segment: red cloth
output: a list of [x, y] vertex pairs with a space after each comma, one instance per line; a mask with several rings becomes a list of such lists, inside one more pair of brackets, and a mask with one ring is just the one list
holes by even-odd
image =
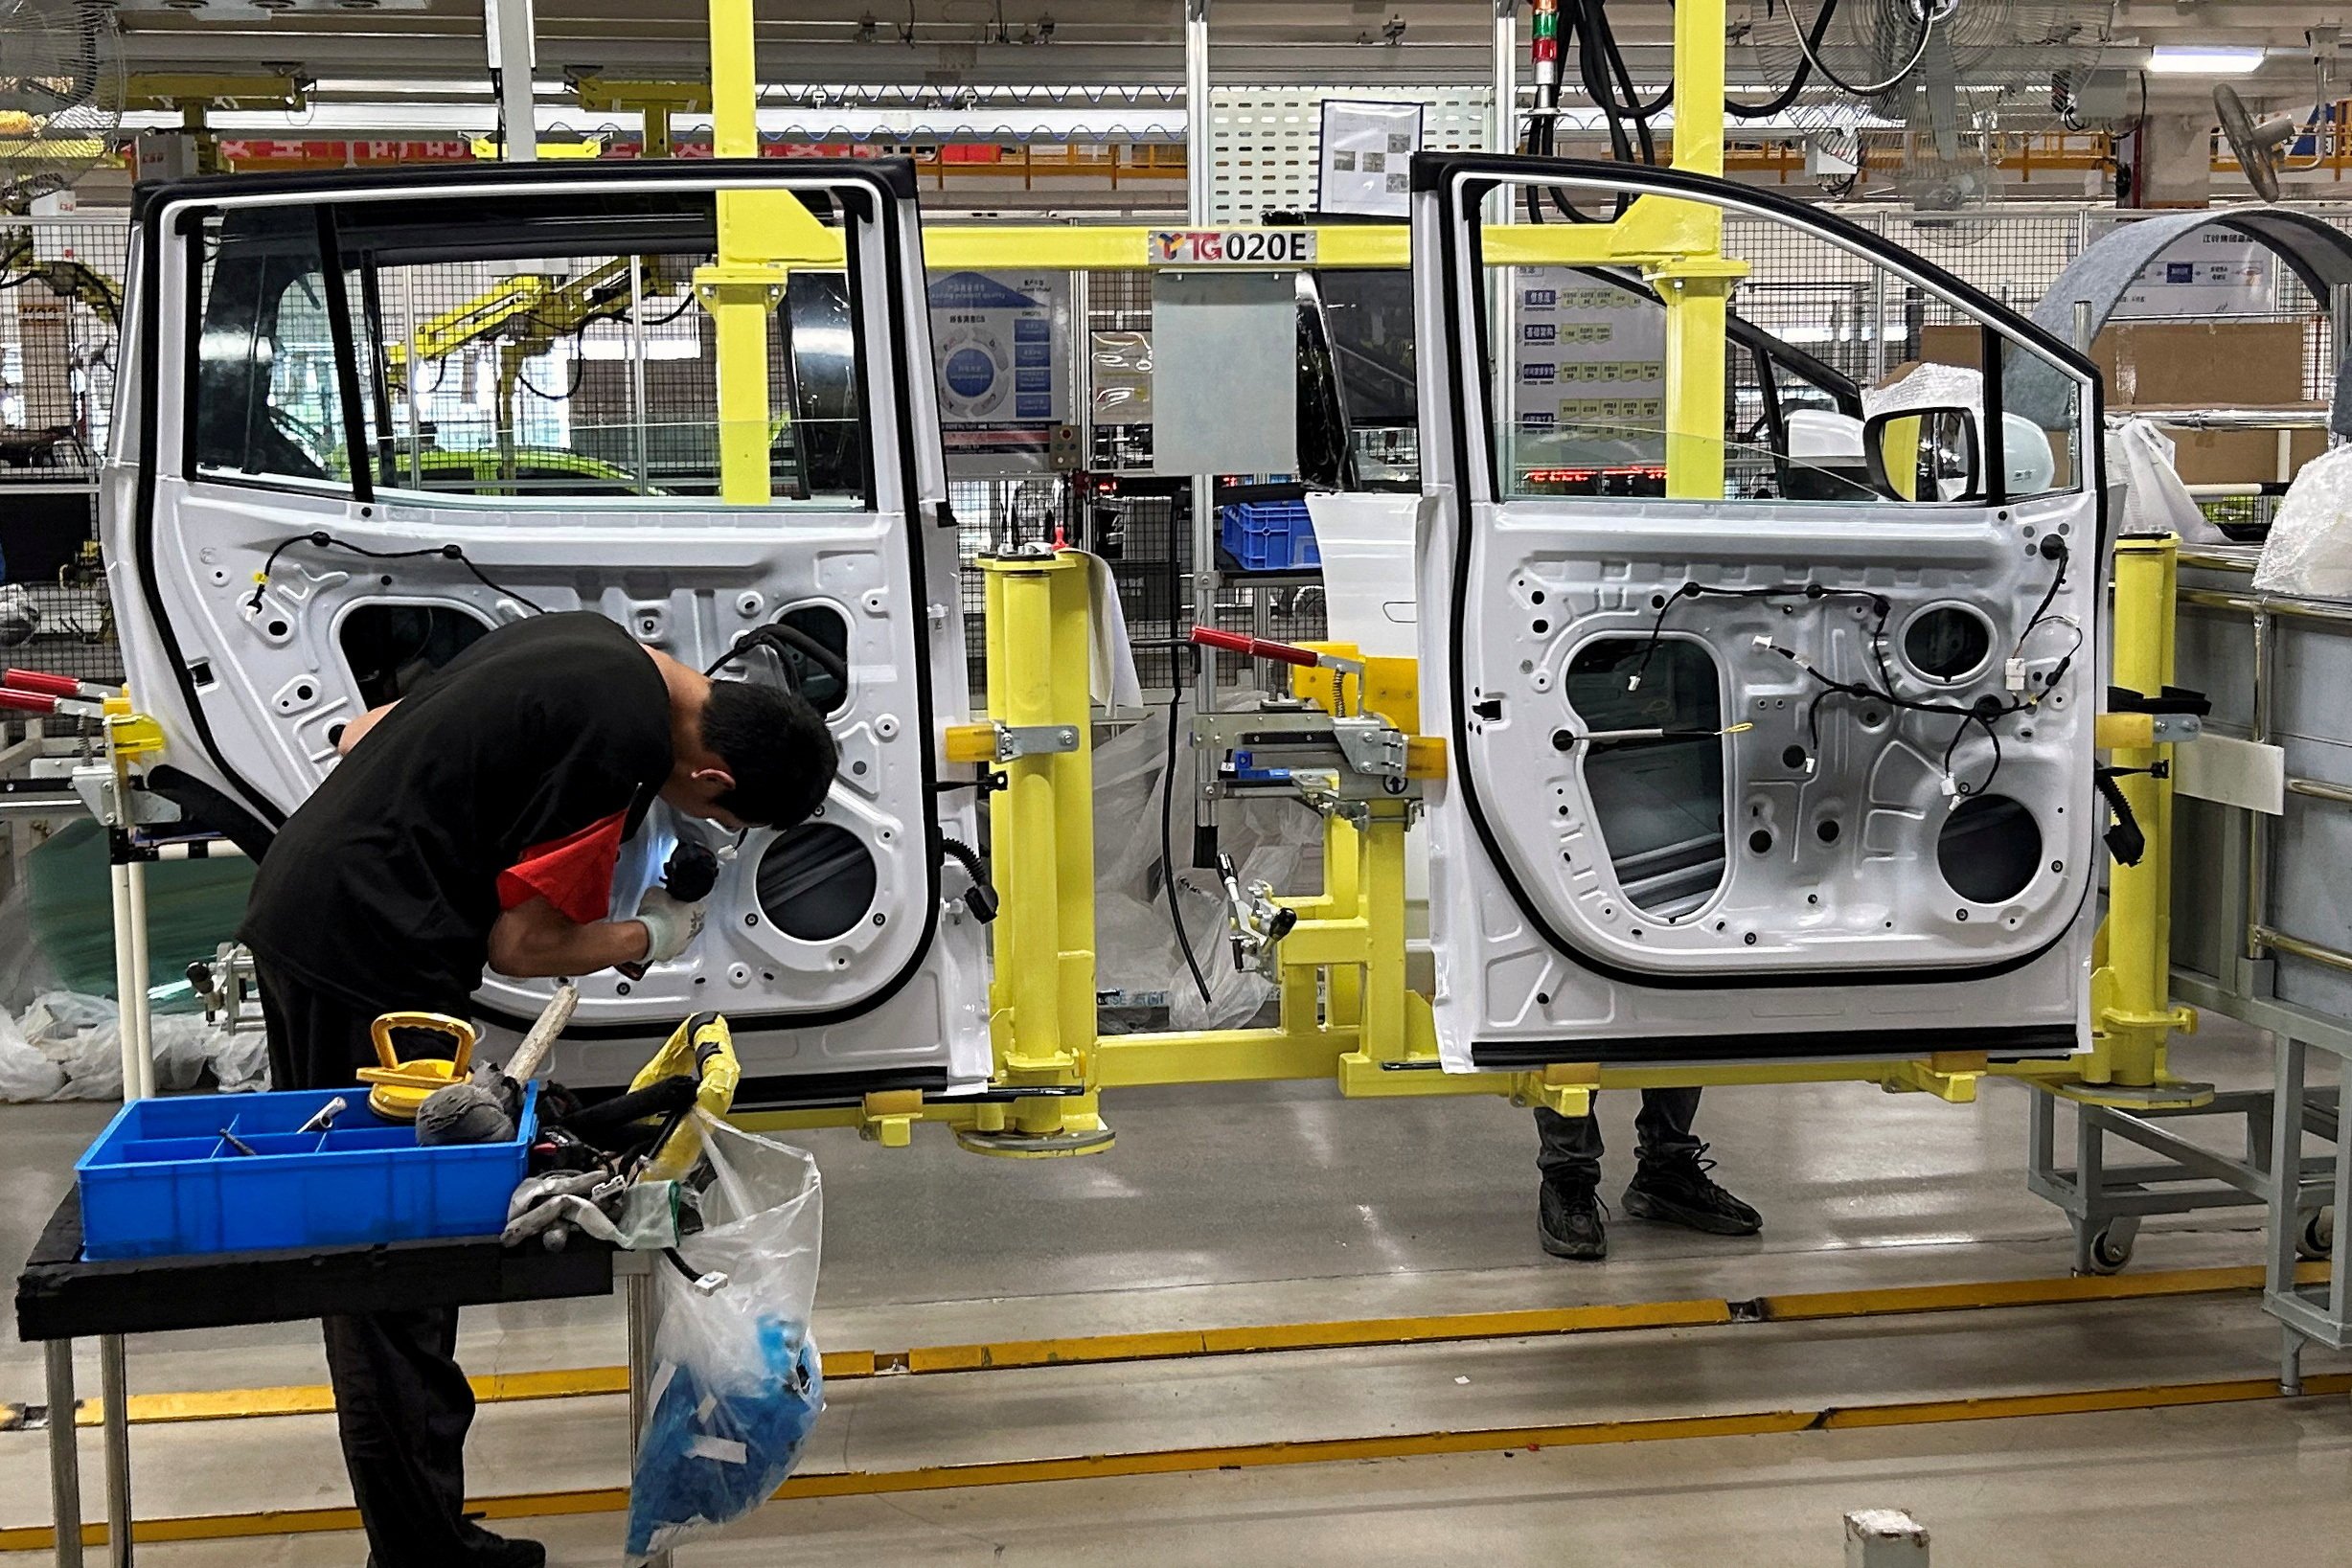
[[627, 812], [615, 813], [562, 838], [527, 849], [518, 863], [498, 874], [497, 888], [501, 910], [510, 910], [543, 896], [559, 912], [577, 923], [588, 923], [608, 918], [615, 871]]

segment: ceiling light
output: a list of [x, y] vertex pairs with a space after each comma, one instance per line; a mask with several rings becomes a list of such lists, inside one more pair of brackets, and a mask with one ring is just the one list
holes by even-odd
[[2257, 71], [2265, 61], [2266, 51], [2259, 46], [2240, 47], [2157, 45], [2152, 52], [2147, 67], [2151, 73], [2211, 76], [2243, 75]]

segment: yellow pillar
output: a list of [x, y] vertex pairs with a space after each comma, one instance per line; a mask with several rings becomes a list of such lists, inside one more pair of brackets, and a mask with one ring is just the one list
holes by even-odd
[[[2170, 761], [2174, 747], [2164, 744], [2115, 750], [2111, 757], [2118, 768], [2142, 770], [2116, 780], [2145, 837], [2146, 851], [2137, 866], [2111, 865], [2105, 941], [2108, 969], [2093, 993], [2102, 1000], [2092, 1019], [2106, 1049], [2085, 1072], [2091, 1081], [2137, 1087], [2160, 1083], [2165, 1068], [2165, 1043], [2173, 1027], [2193, 1027], [2194, 1013], [2169, 1006], [2172, 783], [2143, 771]], [[2113, 678], [2115, 685], [2153, 695], [2172, 680], [2175, 669], [2175, 602], [2178, 539], [2167, 534], [2159, 538], [2123, 537], [2115, 545], [2113, 575]]]
[[993, 877], [1001, 906], [993, 931], [992, 1030], [998, 1086], [1012, 1090], [1085, 1088], [1085, 1094], [1033, 1095], [1015, 1100], [1002, 1126], [959, 1134], [965, 1147], [992, 1154], [1083, 1153], [1108, 1146], [1091, 1089], [1096, 1000], [1087, 578], [1084, 557], [1061, 555], [980, 558], [987, 612], [987, 692], [990, 717], [1021, 751], [1000, 765], [1007, 782], [991, 807]]
[[1362, 832], [1361, 907], [1367, 918], [1366, 951], [1362, 972], [1361, 1019], [1359, 1051], [1377, 1061], [1402, 1060], [1406, 1054], [1405, 807], [1401, 803], [1372, 807], [1374, 815]]
[[[1352, 826], [1336, 815], [1327, 817], [1324, 843], [1324, 878], [1329, 906], [1326, 919], [1352, 920], [1363, 914], [1361, 834]], [[1361, 1021], [1362, 969], [1354, 966], [1335, 966], [1327, 971], [1327, 1015], [1331, 1027], [1354, 1028]]]
[[[1721, 260], [1722, 212], [1710, 203], [1673, 203], [1671, 225], [1675, 244], [1687, 258], [1650, 274], [1666, 306], [1667, 494], [1678, 498], [1720, 500], [1724, 492], [1725, 318], [1728, 294], [1746, 268]], [[1672, 164], [1678, 170], [1720, 177], [1724, 170], [1725, 60], [1724, 6], [1718, 0], [1678, 6], [1675, 14], [1675, 117]]]

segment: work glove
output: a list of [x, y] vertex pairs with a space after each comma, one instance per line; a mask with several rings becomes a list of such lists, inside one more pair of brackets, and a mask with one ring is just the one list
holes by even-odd
[[651, 964], [667, 962], [677, 958], [701, 931], [705, 918], [702, 904], [682, 902], [662, 888], [652, 888], [644, 895], [635, 918], [648, 931], [649, 944], [644, 962]]

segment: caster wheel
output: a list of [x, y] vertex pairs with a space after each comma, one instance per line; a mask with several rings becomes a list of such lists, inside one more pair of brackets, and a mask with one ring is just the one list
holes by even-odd
[[2112, 1229], [2100, 1231], [2092, 1238], [2089, 1251], [2093, 1272], [2102, 1275], [2113, 1275], [2128, 1265], [2133, 1255], [2135, 1238], [2129, 1232], [2119, 1236]]
[[2307, 1261], [2323, 1261], [2333, 1256], [2334, 1210], [2330, 1207], [2317, 1211], [2306, 1217], [2296, 1233], [2295, 1247], [2298, 1258]]

